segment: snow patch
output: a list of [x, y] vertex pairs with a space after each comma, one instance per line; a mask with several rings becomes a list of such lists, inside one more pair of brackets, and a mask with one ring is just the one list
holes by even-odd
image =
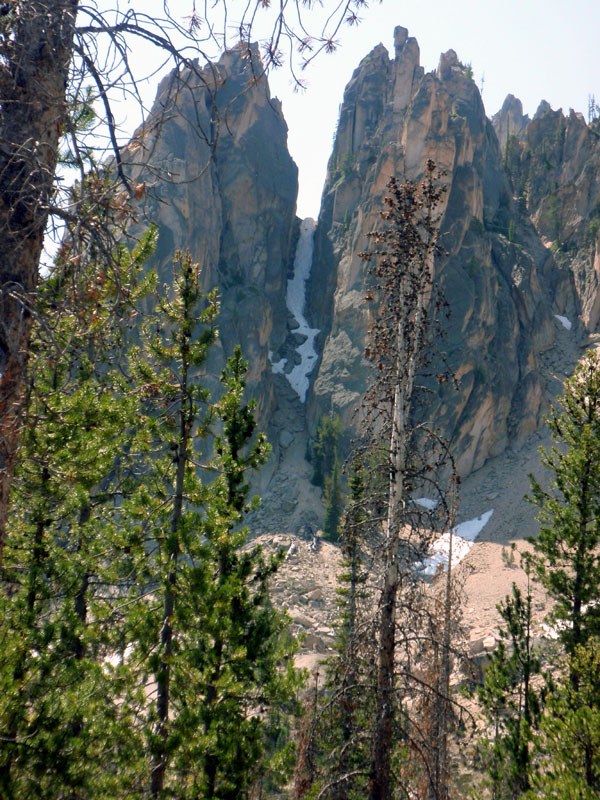
[[[452, 546], [452, 567], [458, 565], [467, 555], [477, 537], [492, 516], [494, 510], [491, 509], [475, 519], [464, 522], [458, 525], [453, 529]], [[434, 575], [440, 566], [446, 567], [449, 561], [450, 533], [444, 533], [432, 546], [429, 557], [424, 562], [423, 574], [428, 575]]]
[[475, 519], [461, 523], [454, 528], [455, 535], [467, 540], [473, 542], [492, 516], [494, 510], [491, 509]]
[[436, 499], [426, 498], [418, 498], [414, 499], [414, 503], [428, 510], [433, 510], [437, 506], [438, 502]]
[[290, 372], [285, 373], [286, 359], [281, 359], [278, 363], [273, 363], [271, 352], [270, 357], [273, 373], [283, 373], [300, 398], [301, 402], [305, 402], [309, 384], [309, 376], [315, 366], [317, 355], [314, 345], [316, 336], [320, 333], [320, 329], [314, 329], [310, 328], [304, 314], [306, 295], [306, 282], [310, 275], [312, 264], [316, 223], [312, 218], [305, 218], [300, 225], [300, 234], [297, 246], [293, 270], [293, 277], [287, 282], [286, 303], [288, 309], [298, 324], [292, 333], [305, 337], [303, 342], [295, 349], [300, 357], [300, 363], [294, 366]]
[[279, 374], [284, 373], [284, 370], [287, 363], [287, 359], [283, 358], [280, 361], [276, 362], [273, 361], [273, 351], [269, 350], [268, 356], [272, 366], [272, 372], [275, 374]]
[[555, 313], [555, 318], [559, 321], [564, 328], [570, 331], [572, 327], [572, 323], [567, 317], [556, 314]]
[[[544, 638], [551, 640], [557, 640], [562, 632], [573, 627], [571, 621], [565, 620], [557, 620], [554, 626], [545, 622], [540, 625], [541, 633]], [[592, 600], [587, 604], [582, 604], [581, 609], [581, 614], [584, 616], [589, 609], [597, 606], [600, 601]]]

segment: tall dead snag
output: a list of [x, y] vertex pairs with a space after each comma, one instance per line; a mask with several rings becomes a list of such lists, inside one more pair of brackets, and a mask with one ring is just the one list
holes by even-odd
[[[376, 301], [366, 355], [374, 364], [377, 377], [365, 397], [367, 439], [383, 449], [387, 479], [382, 564], [383, 582], [378, 606], [376, 704], [373, 726], [369, 800], [387, 800], [391, 795], [391, 758], [399, 691], [395, 679], [397, 663], [397, 629], [402, 628], [404, 642], [404, 673], [411, 673], [411, 660], [416, 658], [422, 604], [419, 598], [423, 590], [423, 581], [417, 565], [427, 557], [440, 514], [448, 509], [437, 479], [446, 457], [446, 451], [425, 424], [420, 423], [417, 405], [417, 376], [426, 369], [432, 358], [432, 339], [442, 302], [433, 282], [434, 257], [441, 251], [438, 244], [438, 219], [435, 212], [443, 191], [435, 182], [435, 163], [427, 161], [425, 179], [419, 184], [390, 180], [382, 218], [385, 226], [368, 234], [375, 248], [362, 257], [373, 264], [370, 270], [377, 286], [368, 296]], [[426, 511], [413, 502], [414, 491], [427, 489], [435, 494], [438, 510]]]
[[26, 3], [17, 2], [4, 4], [0, 10], [0, 387], [0, 559], [1, 563], [11, 481], [16, 457], [27, 357], [31, 327], [31, 307], [37, 285], [39, 265], [58, 155], [58, 146], [66, 113], [65, 98], [78, 0], [31, 0]]
[[456, 710], [451, 694], [450, 678], [456, 661], [463, 658], [463, 637], [461, 623], [462, 589], [452, 573], [453, 525], [455, 520], [453, 497], [451, 497], [449, 512], [448, 541], [448, 566], [446, 571], [439, 570], [430, 589], [426, 624], [421, 651], [418, 658], [421, 689], [420, 695], [412, 709], [419, 722], [410, 745], [410, 764], [416, 778], [416, 796], [425, 800], [449, 800], [450, 764], [448, 742]]

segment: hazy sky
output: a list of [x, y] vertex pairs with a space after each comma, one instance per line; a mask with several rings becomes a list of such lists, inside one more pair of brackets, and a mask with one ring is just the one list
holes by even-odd
[[588, 95], [594, 94], [600, 103], [600, 0], [458, 0], [384, 0], [380, 5], [375, 3], [365, 12], [360, 27], [345, 29], [339, 51], [332, 55], [322, 55], [306, 74], [308, 89], [301, 94], [291, 92], [289, 77], [280, 71], [271, 74], [272, 93], [282, 99], [284, 112], [289, 128], [289, 148], [300, 170], [299, 216], [315, 216], [318, 212], [327, 161], [344, 88], [361, 58], [381, 41], [393, 55], [393, 28], [402, 24], [418, 41], [425, 71], [436, 69], [440, 53], [453, 48], [462, 62], [472, 64], [475, 82], [480, 87], [483, 79], [483, 99], [488, 117], [499, 110], [506, 95], [512, 93], [522, 100], [525, 113], [533, 114], [543, 98], [554, 108], [573, 109], [587, 116]]
[[[483, 100], [489, 117], [499, 109], [506, 95], [511, 92], [522, 100], [525, 112], [533, 115], [542, 98], [567, 113], [571, 107], [587, 116], [588, 95], [595, 94], [600, 103], [600, 0], [393, 0], [370, 0], [370, 6], [362, 14], [362, 23], [357, 27], [345, 26], [339, 37], [340, 48], [332, 55], [323, 54], [302, 74], [308, 85], [305, 92], [294, 92], [289, 72], [285, 67], [270, 73], [271, 93], [280, 98], [289, 128], [289, 148], [300, 170], [299, 216], [316, 217], [343, 90], [361, 59], [381, 41], [393, 54], [393, 28], [402, 24], [419, 42], [422, 64], [427, 72], [436, 69], [440, 53], [453, 48], [463, 63], [471, 63], [476, 84], [483, 87]], [[152, 16], [152, 8], [161, 9], [163, 0], [119, 0], [121, 7], [136, 6]], [[191, 0], [170, 0], [170, 10], [174, 17], [181, 20], [190, 12]], [[157, 82], [156, 76], [143, 91], [145, 102], [151, 105]], [[133, 57], [147, 66], [156, 57], [136, 48]], [[244, 0], [228, 0], [229, 22], [233, 21], [236, 5], [245, 6]], [[126, 127], [130, 132], [137, 122], [135, 108], [128, 116]], [[321, 0], [327, 11], [337, 5], [337, 0]]]

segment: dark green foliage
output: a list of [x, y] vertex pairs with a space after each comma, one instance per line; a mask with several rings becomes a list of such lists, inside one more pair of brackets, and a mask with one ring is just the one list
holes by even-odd
[[547, 712], [542, 721], [540, 732], [537, 738], [538, 768], [532, 778], [533, 789], [527, 796], [528, 800], [535, 798], [552, 798], [574, 800], [596, 800], [600, 795], [600, 641], [594, 637], [584, 646], [577, 646], [573, 654], [572, 665], [579, 677], [577, 690], [569, 680], [565, 680], [549, 694]]
[[[541, 449], [542, 463], [553, 472], [547, 491], [531, 476], [532, 500], [539, 508], [540, 533], [526, 559], [528, 574], [541, 583], [555, 603], [547, 619], [554, 627], [562, 653], [555, 654], [549, 666], [553, 671], [534, 680], [537, 690], [532, 690], [532, 678], [539, 669], [539, 658], [531, 649], [531, 597], [524, 600], [515, 587], [513, 595], [500, 609], [506, 624], [500, 644], [487, 671], [480, 697], [495, 731], [494, 738], [483, 742], [494, 798], [545, 798], [590, 800], [600, 795], [600, 647], [597, 640], [600, 629], [600, 609], [597, 604], [600, 587], [600, 357], [592, 350], [585, 355], [570, 379], [566, 380], [560, 402], [562, 412], [552, 409], [548, 422], [556, 446], [549, 451]], [[540, 713], [541, 697], [546, 706]]]
[[339, 533], [339, 525], [343, 510], [344, 503], [341, 482], [340, 467], [338, 458], [336, 453], [334, 459], [331, 475], [325, 478], [324, 497], [326, 509], [323, 526], [323, 530], [325, 537], [331, 541], [337, 541]]
[[[128, 391], [119, 360], [122, 322], [135, 314], [134, 302], [151, 284], [139, 280], [139, 272], [157, 237], [151, 230], [132, 254], [120, 247], [111, 272], [97, 271], [95, 263], [73, 274], [69, 265], [59, 262], [41, 289], [42, 317], [53, 323], [33, 330], [27, 425], [24, 432], [20, 466], [15, 479], [9, 541], [2, 576], [0, 631], [2, 650], [0, 713], [0, 795], [13, 798], [114, 797], [118, 786], [134, 798], [136, 780], [129, 781], [135, 758], [135, 731], [130, 730], [131, 711], [120, 703], [128, 679], [108, 660], [119, 648], [114, 626], [120, 618], [115, 586], [133, 577], [127, 572], [132, 552], [125, 559], [119, 525], [118, 499], [128, 478], [128, 459], [139, 409], [135, 395]], [[122, 768], [118, 783], [112, 766], [118, 757]]]
[[367, 575], [364, 550], [365, 530], [368, 519], [365, 509], [365, 489], [363, 472], [355, 462], [349, 482], [350, 496], [342, 521], [340, 532], [340, 544], [343, 556], [342, 571], [338, 576], [338, 617], [336, 625], [336, 653], [326, 661], [323, 687], [316, 685], [301, 735], [299, 759], [296, 775], [296, 798], [327, 798], [331, 800], [361, 800], [366, 796], [370, 766], [370, 739], [368, 733], [374, 708], [373, 640], [365, 605], [368, 595], [365, 586]]
[[329, 540], [336, 541], [338, 537], [338, 528], [343, 509], [344, 501], [340, 466], [338, 456], [338, 442], [342, 432], [342, 424], [339, 416], [322, 416], [319, 421], [316, 438], [312, 450], [313, 474], [311, 480], [312, 484], [323, 487], [323, 500], [325, 504], [324, 533]]
[[[274, 788], [285, 781], [294, 751], [286, 734], [299, 680], [291, 659], [296, 648], [287, 631], [287, 618], [271, 607], [268, 583], [281, 559], [264, 557], [259, 547], [248, 547], [243, 515], [258, 502], [248, 500], [247, 471], [261, 466], [269, 451], [264, 435], [255, 433], [253, 406], [242, 402], [246, 364], [237, 348], [222, 376], [223, 396], [213, 404], [197, 376], [215, 336], [216, 296], [200, 293], [198, 268], [182, 253], [175, 258], [174, 287], [156, 294], [156, 313], [145, 319], [140, 345], [129, 349], [129, 369], [122, 359], [123, 329], [137, 312], [133, 303], [141, 293], [156, 288], [153, 276], [139, 282], [136, 275], [156, 236], [152, 231], [133, 254], [119, 250], [114, 276], [81, 272], [73, 282], [66, 268], [57, 269], [44, 288], [49, 310], [55, 312], [51, 341], [44, 339], [45, 326], [34, 337], [28, 423], [15, 491], [11, 532], [2, 577], [0, 632], [3, 654], [0, 672], [0, 796], [18, 799], [36, 797], [74, 800], [161, 797], [244, 798], [258, 781]], [[202, 457], [203, 441], [216, 426], [213, 458]]]
[[[281, 727], [281, 715], [290, 705], [300, 682], [291, 662], [295, 647], [286, 636], [287, 618], [272, 608], [267, 582], [278, 566], [279, 558], [265, 559], [259, 547], [245, 549], [249, 531], [241, 526], [246, 512], [257, 504], [248, 500], [247, 470], [257, 470], [270, 452], [263, 434], [255, 435], [254, 406], [242, 404], [247, 366], [238, 347], [220, 378], [225, 392], [217, 404], [209, 405], [208, 391], [197, 381], [197, 373], [215, 336], [216, 295], [202, 296], [197, 268], [187, 256], [177, 255], [174, 295], [159, 297], [160, 323], [146, 326], [145, 347], [132, 353], [132, 369], [140, 385], [148, 387], [148, 450], [151, 455], [148, 474], [127, 505], [128, 514], [137, 521], [148, 551], [148, 572], [155, 587], [150, 597], [141, 598], [141, 606], [132, 605], [130, 627], [144, 632], [133, 643], [132, 659], [144, 665], [143, 683], [156, 683], [157, 697], [146, 730], [150, 759], [148, 780], [151, 797], [162, 797], [164, 792], [180, 798], [217, 798], [225, 800], [243, 797], [265, 773], [279, 779], [289, 765], [291, 745], [272, 753], [272, 731]], [[218, 476], [208, 484], [196, 468], [202, 457], [201, 442], [214, 422], [222, 427], [214, 442], [214, 455], [204, 469]]]
[[531, 596], [529, 592], [524, 598], [517, 586], [513, 583], [512, 595], [497, 607], [505, 625], [499, 629], [500, 641], [490, 664], [486, 669], [484, 682], [478, 693], [489, 724], [493, 730], [491, 737], [482, 739], [480, 743], [480, 753], [489, 773], [493, 797], [497, 800], [512, 800], [523, 796], [529, 787], [532, 745], [540, 713], [540, 697], [533, 687], [533, 680], [540, 670], [540, 660], [533, 647], [533, 637], [531, 627]]
[[322, 416], [319, 421], [316, 435], [312, 450], [313, 473], [311, 481], [314, 485], [324, 487], [325, 478], [331, 474], [337, 454], [337, 445], [342, 432], [342, 424], [339, 416]]
[[547, 422], [557, 445], [549, 451], [541, 450], [542, 463], [553, 472], [549, 490], [544, 489], [532, 476], [532, 500], [539, 508], [540, 531], [538, 537], [532, 540], [534, 550], [531, 560], [534, 574], [555, 601], [551, 619], [558, 629], [559, 638], [570, 658], [578, 645], [585, 645], [589, 638], [600, 634], [600, 607], [597, 603], [600, 584], [600, 447], [600, 357], [593, 351], [589, 351], [577, 367], [572, 378], [565, 381], [563, 396], [560, 400], [561, 413], [553, 409]]

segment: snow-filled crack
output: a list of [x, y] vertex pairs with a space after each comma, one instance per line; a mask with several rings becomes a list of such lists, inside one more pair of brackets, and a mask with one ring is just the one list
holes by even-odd
[[304, 337], [304, 341], [295, 349], [300, 357], [300, 363], [294, 366], [290, 371], [286, 371], [286, 358], [273, 364], [273, 352], [269, 353], [273, 373], [283, 373], [300, 398], [301, 402], [305, 402], [309, 384], [309, 376], [317, 362], [317, 354], [314, 345], [316, 336], [320, 333], [320, 329], [314, 329], [310, 327], [304, 315], [306, 296], [306, 282], [309, 278], [312, 265], [314, 242], [314, 235], [316, 224], [312, 218], [305, 218], [300, 225], [300, 234], [296, 250], [293, 271], [293, 277], [287, 282], [286, 303], [288, 309], [298, 325], [291, 333]]

